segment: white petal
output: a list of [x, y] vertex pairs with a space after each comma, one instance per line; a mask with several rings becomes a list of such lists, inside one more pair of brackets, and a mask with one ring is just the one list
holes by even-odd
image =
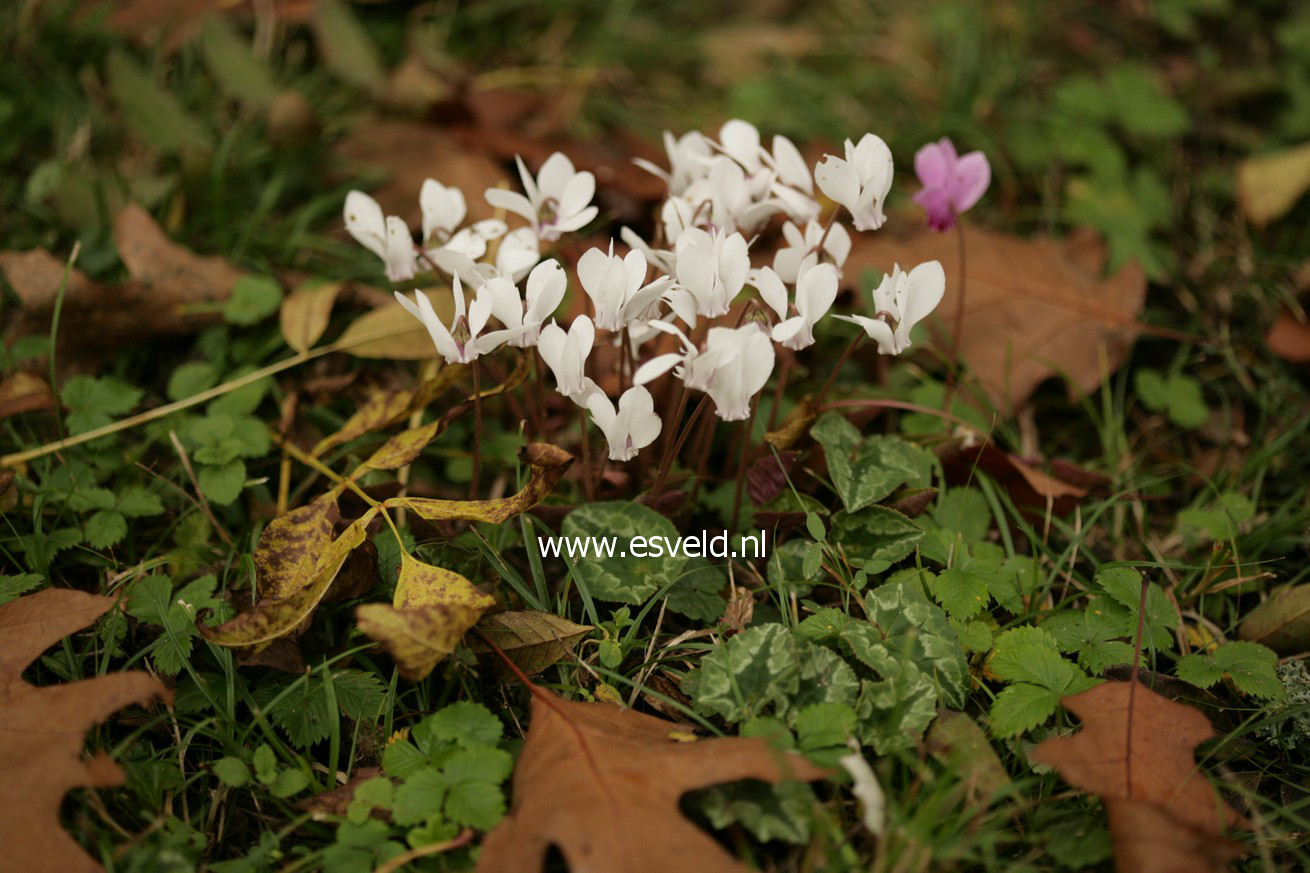
[[666, 353], [652, 358], [641, 365], [633, 375], [633, 385], [645, 385], [663, 375], [683, 360], [683, 355], [675, 353]]
[[735, 119], [725, 122], [720, 131], [720, 142], [724, 151], [748, 171], [753, 173], [760, 166], [760, 135], [755, 126], [743, 120]]
[[876, 341], [881, 354], [897, 354], [896, 342], [891, 327], [881, 319], [858, 316], [836, 315], [835, 318], [856, 324], [864, 329], [868, 337]]
[[552, 259], [543, 261], [535, 266], [527, 278], [525, 299], [527, 304], [527, 320], [540, 322], [549, 317], [559, 305], [563, 298], [567, 285], [567, 275], [560, 263]]
[[860, 178], [854, 167], [848, 162], [830, 155], [815, 167], [814, 177], [819, 189], [830, 199], [850, 209], [858, 201], [860, 189]]
[[416, 254], [413, 241], [408, 227], [403, 220], [395, 216], [388, 216], [386, 220], [386, 272], [391, 281], [405, 281], [414, 277], [416, 269]]
[[575, 216], [589, 206], [595, 193], [595, 176], [590, 172], [584, 171], [573, 176], [566, 184], [560, 196], [557, 208], [557, 215], [563, 219]]
[[488, 188], [484, 193], [485, 201], [493, 207], [502, 209], [520, 216], [535, 224], [537, 218], [537, 211], [530, 200], [522, 194], [504, 189], [498, 188]]
[[538, 197], [533, 200], [539, 203], [553, 197], [558, 202], [563, 202], [565, 189], [576, 175], [574, 166], [569, 158], [561, 152], [555, 152], [549, 156], [539, 169], [537, 176]]
[[780, 319], [786, 319], [788, 311], [788, 297], [786, 288], [782, 280], [774, 269], [765, 267], [752, 271], [748, 280], [759, 291], [761, 299], [777, 314]]
[[347, 195], [343, 211], [346, 229], [355, 240], [381, 258], [386, 259], [386, 225], [382, 209], [375, 199], [360, 191], [350, 191]]
[[771, 336], [774, 341], [785, 344], [808, 326], [805, 318], [799, 315], [783, 321], [773, 327]]
[[837, 296], [839, 280], [836, 268], [832, 264], [822, 263], [811, 267], [801, 273], [797, 286], [797, 311], [812, 325], [822, 318], [832, 306]]
[[787, 137], [775, 135], [772, 142], [773, 148], [772, 157], [781, 181], [808, 194], [812, 193], [813, 187], [812, 179], [808, 167], [796, 146]]
[[935, 260], [918, 265], [909, 273], [907, 283], [907, 297], [901, 322], [911, 327], [927, 317], [937, 306], [944, 296], [945, 284], [944, 270], [940, 262]]

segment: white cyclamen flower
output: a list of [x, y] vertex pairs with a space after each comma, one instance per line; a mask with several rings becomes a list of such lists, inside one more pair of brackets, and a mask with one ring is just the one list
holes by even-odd
[[704, 317], [713, 318], [727, 313], [732, 302], [743, 288], [750, 266], [747, 242], [740, 233], [725, 234], [721, 232], [710, 233], [698, 228], [690, 228], [678, 238], [675, 276], [679, 285], [687, 290], [696, 300], [697, 312]]
[[[851, 251], [852, 243], [849, 234], [839, 221], [829, 227], [825, 238], [823, 225], [812, 220], [806, 223], [804, 232], [793, 222], [783, 224], [782, 231], [786, 244], [775, 253], [773, 268], [785, 283], [794, 283], [804, 260], [813, 255], [818, 255], [818, 260], [831, 262], [840, 272]], [[822, 250], [818, 249], [822, 239]]]
[[772, 329], [772, 339], [793, 350], [804, 349], [814, 343], [813, 327], [829, 310], [836, 299], [839, 278], [834, 265], [810, 263], [804, 266], [796, 283], [795, 304], [796, 315], [788, 318], [787, 289], [776, 272], [766, 266], [754, 272], [752, 279], [765, 303], [776, 312], [780, 321]]
[[388, 279], [394, 282], [412, 279], [416, 271], [416, 256], [414, 244], [408, 227], [401, 218], [394, 216], [384, 216], [383, 211], [375, 199], [361, 191], [350, 191], [347, 196], [343, 212], [347, 231], [355, 240], [381, 258], [384, 262]]
[[805, 222], [817, 219], [821, 210], [820, 205], [813, 197], [813, 179], [809, 168], [796, 146], [786, 136], [774, 135], [772, 154], [765, 153], [764, 158], [773, 170], [775, 178], [772, 183], [771, 192], [776, 199], [782, 203], [785, 211], [793, 221]]
[[[707, 392], [714, 403], [718, 417], [725, 421], [747, 420], [750, 413], [750, 401], [766, 384], [775, 363], [775, 352], [769, 336], [758, 324], [750, 323], [734, 329], [712, 327], [706, 338], [706, 349], [700, 358], [712, 357], [716, 363], [708, 379]], [[693, 361], [688, 370], [696, 371], [698, 361]], [[696, 374], [698, 382], [701, 374]]]
[[541, 358], [550, 368], [556, 380], [558, 392], [564, 396], [574, 398], [587, 395], [595, 384], [585, 376], [585, 366], [594, 344], [594, 325], [589, 317], [583, 315], [575, 318], [567, 333], [555, 323], [542, 327], [537, 345]]
[[478, 291], [471, 305], [466, 310], [464, 293], [459, 277], [455, 275], [452, 282], [454, 316], [449, 327], [442, 323], [426, 294], [420, 290], [416, 291], [417, 305], [398, 291], [394, 294], [403, 307], [421, 321], [428, 331], [438, 352], [450, 364], [470, 363], [481, 355], [492, 351], [507, 339], [508, 331], [501, 331], [479, 337], [492, 312], [492, 295], [485, 286]]
[[516, 284], [540, 262], [541, 257], [538, 237], [531, 228], [519, 228], [505, 235], [501, 240], [496, 253], [495, 266], [499, 274], [509, 276]]
[[582, 228], [598, 215], [598, 208], [590, 204], [595, 192], [595, 177], [588, 171], [577, 172], [568, 157], [557, 151], [546, 160], [535, 179], [528, 171], [521, 158], [516, 158], [522, 184], [526, 195], [497, 188], [485, 190], [485, 199], [491, 205], [522, 216], [530, 222], [537, 236], [544, 241], [554, 241], [564, 234]]
[[521, 299], [517, 287], [509, 277], [500, 276], [487, 280], [486, 285], [492, 295], [493, 313], [514, 336], [507, 341], [509, 345], [522, 348], [536, 346], [542, 323], [551, 316], [562, 300], [567, 286], [567, 276], [558, 261], [548, 260], [537, 265], [528, 276], [525, 295]]
[[884, 140], [869, 132], [855, 145], [848, 139], [845, 143], [845, 160], [829, 155], [815, 167], [815, 180], [824, 194], [847, 209], [857, 231], [877, 230], [884, 222], [883, 203], [890, 190], [893, 179], [893, 157]]
[[609, 448], [609, 459], [617, 461], [628, 461], [637, 455], [640, 449], [650, 445], [658, 436], [662, 427], [662, 419], [654, 411], [653, 399], [648, 390], [640, 386], [632, 386], [620, 397], [617, 410], [602, 392], [592, 393], [587, 401], [587, 408], [591, 412], [593, 420], [605, 435]]
[[881, 354], [898, 355], [911, 346], [910, 333], [914, 325], [926, 318], [943, 299], [945, 287], [945, 274], [940, 261], [930, 261], [917, 266], [907, 274], [895, 266], [892, 274], [885, 276], [879, 287], [873, 291], [875, 317], [855, 316], [834, 316], [863, 327], [867, 335], [876, 341]]
[[679, 195], [691, 184], [706, 175], [708, 160], [712, 154], [710, 142], [704, 135], [697, 131], [687, 133], [676, 139], [671, 132], [665, 131], [663, 135], [665, 148], [671, 168], [667, 172], [651, 162], [641, 158], [634, 159], [634, 163], [665, 181], [670, 195]]
[[430, 177], [423, 182], [419, 196], [423, 222], [423, 241], [430, 254], [439, 249], [447, 249], [463, 253], [473, 260], [482, 257], [489, 242], [504, 235], [508, 229], [505, 223], [494, 219], [479, 221], [467, 228], [459, 229], [467, 214], [466, 202], [461, 189], [445, 186]]
[[596, 326], [602, 329], [616, 332], [621, 330], [631, 321], [645, 315], [650, 308], [671, 285], [671, 281], [665, 276], [643, 286], [648, 267], [645, 257], [640, 250], [632, 250], [623, 258], [614, 254], [612, 241], [609, 253], [597, 248], [590, 249], [579, 259], [576, 270], [580, 284], [594, 305]]

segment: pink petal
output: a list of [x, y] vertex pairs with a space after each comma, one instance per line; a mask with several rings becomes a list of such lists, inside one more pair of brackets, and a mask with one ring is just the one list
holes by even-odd
[[958, 154], [950, 138], [944, 137], [938, 141], [938, 145], [941, 149], [944, 157], [948, 165], [953, 168], [958, 159]]
[[955, 225], [955, 211], [952, 206], [946, 187], [925, 187], [914, 196], [914, 201], [924, 208], [927, 213], [930, 226], [933, 230], [940, 231], [948, 230]]
[[935, 188], [947, 186], [950, 178], [951, 168], [939, 144], [935, 143], [927, 143], [916, 152], [914, 162], [916, 174], [920, 182], [927, 188]]
[[951, 186], [951, 199], [957, 212], [962, 213], [975, 205], [989, 186], [991, 176], [989, 163], [985, 155], [980, 151], [975, 151], [962, 156], [956, 166], [955, 177]]

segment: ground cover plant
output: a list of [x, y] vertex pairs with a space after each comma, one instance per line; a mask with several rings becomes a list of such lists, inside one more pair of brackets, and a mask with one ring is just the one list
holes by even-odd
[[1310, 18], [1292, 3], [918, 4], [644, 4], [201, 2], [19, 3], [3, 15], [0, 260], [4, 328], [0, 464], [0, 870], [575, 870], [1289, 870], [1304, 869], [1310, 717], [1306, 567], [1306, 189], [1310, 187]]

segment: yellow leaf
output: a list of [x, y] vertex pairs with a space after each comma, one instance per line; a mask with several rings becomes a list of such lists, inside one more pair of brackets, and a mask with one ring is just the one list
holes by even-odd
[[1310, 142], [1293, 148], [1245, 159], [1238, 167], [1238, 198], [1243, 212], [1258, 226], [1262, 226], [1288, 212], [1296, 202], [1310, 187]]
[[385, 604], [361, 604], [356, 609], [356, 622], [361, 631], [384, 646], [393, 658], [402, 677], [412, 681], [420, 680], [429, 674], [438, 662], [450, 654], [468, 629], [474, 625], [484, 609], [464, 604], [437, 604], [414, 609], [401, 610]]
[[548, 495], [575, 459], [560, 447], [536, 442], [526, 447], [522, 452], [531, 468], [531, 477], [523, 489], [508, 498], [462, 501], [425, 498], [391, 498], [383, 504], [388, 507], [404, 507], [429, 521], [448, 520], [462, 520], [500, 523], [533, 507]]
[[368, 458], [355, 473], [352, 478], [367, 470], [387, 470], [396, 469], [411, 463], [420, 455], [422, 451], [446, 426], [445, 418], [420, 427], [408, 429], [392, 437]]
[[327, 592], [352, 550], [364, 541], [368, 524], [380, 510], [375, 506], [349, 526], [320, 556], [312, 573], [303, 573], [301, 586], [288, 584], [283, 587], [284, 595], [281, 599], [263, 598], [255, 607], [212, 629], [200, 623], [199, 630], [210, 641], [223, 646], [245, 648], [258, 652], [277, 639], [292, 634], [309, 617]]
[[[386, 428], [406, 419], [415, 410], [423, 408], [457, 383], [465, 375], [465, 365], [446, 365], [439, 370], [434, 377], [426, 381], [416, 390], [380, 390], [373, 392], [336, 433], [324, 438], [314, 447], [312, 454], [317, 458], [330, 449], [372, 432]], [[451, 416], [442, 416], [448, 421]]]
[[303, 284], [283, 300], [280, 309], [280, 324], [283, 336], [290, 347], [301, 354], [308, 351], [321, 337], [329, 325], [331, 312], [337, 296], [342, 287], [340, 281], [311, 286]]
[[[430, 335], [422, 323], [397, 302], [384, 305], [362, 316], [349, 325], [337, 341], [342, 350], [357, 357], [399, 360], [421, 360], [435, 357], [437, 353]], [[428, 295], [440, 319], [445, 323], [449, 323], [453, 314], [453, 301], [449, 293], [429, 291]]]
[[424, 563], [403, 552], [402, 561], [397, 586], [393, 600], [394, 608], [404, 610], [437, 605], [467, 605], [479, 608], [479, 614], [494, 604], [494, 598], [478, 590], [467, 578], [456, 572]]
[[329, 492], [311, 503], [276, 518], [267, 525], [261, 535], [253, 557], [256, 570], [257, 594], [260, 599], [284, 599], [302, 588], [315, 571], [320, 557], [332, 543], [334, 527], [339, 515], [336, 492]]
[[791, 448], [807, 433], [816, 416], [810, 401], [807, 399], [790, 410], [779, 429], [764, 434], [764, 441], [779, 451], [785, 451]]

